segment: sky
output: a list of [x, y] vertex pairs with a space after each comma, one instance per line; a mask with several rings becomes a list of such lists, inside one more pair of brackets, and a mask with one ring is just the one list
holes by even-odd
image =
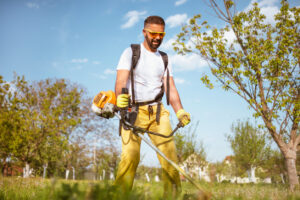
[[[129, 47], [131, 43], [143, 43], [143, 37], [142, 32], [144, 19], [151, 15], [158, 15], [164, 18], [166, 23], [166, 35], [160, 50], [166, 51], [172, 61], [175, 81], [184, 109], [191, 114], [192, 123], [188, 126], [194, 126], [199, 121], [195, 140], [203, 143], [207, 154], [207, 158], [209, 162], [221, 161], [227, 156], [233, 154], [225, 135], [231, 133], [230, 129], [233, 123], [239, 120], [253, 120], [252, 113], [247, 104], [238, 96], [230, 92], [225, 92], [219, 86], [211, 90], [205, 87], [200, 80], [201, 75], [210, 71], [206, 62], [196, 55], [179, 56], [173, 51], [172, 44], [183, 25], [192, 17], [197, 14], [202, 14], [202, 20], [207, 20], [212, 27], [225, 27], [224, 22], [220, 21], [204, 0], [91, 0], [87, 1], [73, 0], [0, 0], [0, 73], [6, 81], [12, 81], [14, 72], [20, 75], [24, 75], [27, 80], [31, 81], [49, 78], [64, 78], [82, 85], [87, 91], [87, 95], [93, 98], [99, 91], [114, 90], [116, 68], [121, 54], [125, 48]], [[248, 10], [253, 2], [257, 2], [262, 11], [266, 16], [269, 23], [274, 23], [273, 17], [275, 13], [279, 11], [280, 0], [245, 0], [237, 2], [237, 11], [243, 11]], [[150, 166], [158, 166], [158, 161], [153, 150], [143, 143], [141, 153], [143, 158], [141, 163]], [[172, 121], [176, 122], [176, 116], [169, 105]], [[295, 0], [289, 1], [291, 6], [299, 6], [300, 3]], [[226, 36], [231, 41], [234, 37], [233, 33]]]

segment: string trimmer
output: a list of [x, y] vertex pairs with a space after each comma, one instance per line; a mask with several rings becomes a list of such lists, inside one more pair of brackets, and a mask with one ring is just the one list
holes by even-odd
[[[145, 137], [142, 133], [146, 133], [163, 137], [167, 138], [172, 136], [179, 128], [183, 127], [180, 121], [174, 130], [167, 136], [147, 130], [130, 123], [129, 116], [128, 118], [129, 113], [128, 108], [121, 109], [116, 106], [116, 99], [115, 94], [112, 90], [107, 92], [101, 92], [95, 97], [93, 101], [92, 110], [99, 116], [106, 118], [111, 118], [116, 115], [120, 119], [121, 123], [132, 130], [132, 132], [138, 136], [170, 164], [179, 172], [191, 183], [200, 191], [201, 199], [210, 199], [211, 194], [207, 192], [190, 176], [174, 162], [166, 157], [156, 146], [152, 144], [152, 142]], [[128, 93], [128, 91], [123, 88], [121, 93]]]

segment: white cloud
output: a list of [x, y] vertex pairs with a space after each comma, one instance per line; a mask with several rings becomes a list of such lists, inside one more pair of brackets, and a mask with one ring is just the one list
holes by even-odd
[[26, 5], [28, 8], [38, 9], [39, 7], [40, 6], [36, 3], [31, 2], [27, 2]]
[[261, 0], [263, 1], [259, 1], [258, 4], [259, 7], [270, 6], [274, 6], [277, 2], [278, 4], [279, 0]]
[[82, 58], [84, 59], [73, 59], [69, 62], [74, 63], [87, 63], [88, 61], [88, 59], [86, 58]]
[[195, 70], [208, 66], [207, 62], [200, 57], [199, 55], [195, 54], [189, 54], [182, 56], [184, 55], [173, 54], [175, 55], [169, 55], [171, 60], [172, 60], [172, 64], [174, 71], [191, 71]]
[[[170, 39], [162, 44], [161, 49], [162, 50], [168, 52], [168, 54], [172, 62], [173, 70], [176, 71], [191, 71], [199, 69], [203, 67], [207, 66], [207, 62], [200, 57], [199, 55], [195, 54], [187, 54], [185, 55], [173, 54], [173, 45], [172, 45], [175, 41], [176, 36], [175, 36]], [[191, 41], [187, 41], [187, 46], [192, 45]]]
[[229, 44], [233, 43], [236, 38], [235, 34], [231, 28], [229, 31], [224, 33], [224, 38], [227, 39], [228, 43]]
[[79, 65], [77, 66], [69, 68], [72, 70], [79, 70], [83, 69], [83, 66]]
[[174, 79], [175, 83], [178, 84], [184, 84], [185, 82], [185, 80], [177, 77], [177, 78]]
[[53, 66], [51, 67], [57, 68], [58, 67], [58, 63], [54, 61], [54, 63], [53, 61], [51, 65]]
[[93, 61], [92, 64], [97, 65], [101, 64], [100, 63], [100, 61]]
[[176, 40], [175, 41], [176, 36], [175, 36], [170, 39], [162, 43], [162, 45], [160, 47], [161, 50], [166, 51], [172, 51], [173, 49], [173, 45], [172, 45]]
[[[177, 37], [175, 34], [172, 38], [164, 42], [163, 43], [160, 48], [164, 51], [168, 52], [173, 51], [174, 48], [173, 43], [175, 43], [177, 38]], [[193, 47], [194, 45], [192, 41], [193, 40], [197, 40], [194, 37], [193, 38], [186, 42], [186, 46], [189, 47]]]
[[117, 72], [115, 70], [107, 69], [104, 71], [104, 74], [115, 74]]
[[166, 24], [171, 28], [178, 26], [180, 26], [186, 22], [188, 18], [187, 15], [188, 14], [177, 14], [172, 16], [171, 16], [166, 19]]
[[245, 11], [247, 11], [251, 9], [252, 7], [253, 9], [253, 4], [256, 3], [258, 3], [258, 7], [263, 8], [261, 7], [268, 6], [274, 6], [275, 3], [279, 1], [277, 0], [260, 0], [262, 1], [256, 0], [251, 0], [251, 1], [247, 7], [246, 6]]
[[94, 76], [96, 78], [103, 80], [107, 79], [107, 77], [101, 74], [92, 74], [92, 76]]
[[138, 12], [140, 11], [132, 10], [134, 11], [129, 11], [124, 17], [125, 20], [127, 20], [122, 26], [121, 24], [121, 29], [124, 29], [129, 28], [133, 26], [142, 18], [144, 18], [147, 12], [148, 11], [144, 11]]
[[276, 23], [274, 17], [274, 15], [278, 13], [280, 11], [278, 7], [263, 7], [262, 9], [261, 7], [261, 11], [266, 17], [265, 22], [267, 23], [274, 24]]
[[187, 0], [178, 0], [175, 2], [175, 6], [178, 6], [183, 4], [187, 2]]
[[278, 5], [277, 7], [276, 4], [278, 4], [279, 0], [263, 0], [259, 1], [255, 0], [252, 0], [249, 5], [248, 5], [244, 11], [249, 11], [253, 6], [252, 4], [256, 2], [257, 4], [258, 2], [258, 7], [261, 8], [261, 13], [265, 15], [266, 17], [265, 21], [263, 22], [271, 24], [275, 24], [275, 22], [274, 15], [278, 13], [279, 11]]

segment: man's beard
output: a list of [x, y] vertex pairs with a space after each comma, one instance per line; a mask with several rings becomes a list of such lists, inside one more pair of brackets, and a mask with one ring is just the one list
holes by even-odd
[[[146, 34], [146, 38], [145, 36], [148, 46], [153, 50], [157, 50], [160, 45], [161, 45], [162, 41], [162, 39], [150, 39]], [[155, 42], [157, 43], [154, 43]]]

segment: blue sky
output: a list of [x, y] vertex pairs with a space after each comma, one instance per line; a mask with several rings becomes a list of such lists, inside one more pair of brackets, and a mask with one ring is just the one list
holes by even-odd
[[[247, 104], [233, 93], [225, 92], [220, 88], [209, 90], [201, 83], [200, 78], [203, 73], [208, 71], [208, 65], [196, 55], [178, 56], [172, 49], [171, 43], [179, 32], [182, 24], [195, 15], [200, 13], [203, 20], [207, 20], [212, 26], [220, 27], [224, 25], [207, 5], [204, 0], [99, 0], [79, 1], [81, 0], [0, 0], [0, 74], [8, 81], [12, 80], [13, 72], [25, 76], [27, 80], [39, 80], [47, 78], [65, 78], [82, 85], [88, 90], [88, 95], [92, 97], [102, 90], [113, 90], [116, 73], [115, 69], [122, 51], [132, 43], [139, 43], [143, 41], [142, 31], [144, 18], [150, 15], [160, 15], [166, 20], [166, 36], [160, 50], [166, 51], [173, 63], [175, 81], [184, 107], [191, 115], [194, 122], [199, 121], [199, 126], [197, 132], [197, 140], [202, 141], [206, 149], [209, 161], [220, 161], [232, 153], [229, 145], [225, 138], [225, 133], [229, 134], [231, 125], [239, 119], [244, 120], [252, 117], [252, 112], [248, 108]], [[267, 17], [267, 22], [274, 23], [272, 16], [279, 10], [279, 0], [259, 0], [259, 6]], [[153, 151], [142, 144], [143, 163], [147, 165], [159, 165]], [[253, 1], [237, 1], [238, 11], [247, 10]], [[294, 0], [290, 2], [291, 6], [300, 5]], [[228, 39], [232, 39], [234, 35], [228, 34]], [[174, 111], [171, 116], [175, 122]]]

